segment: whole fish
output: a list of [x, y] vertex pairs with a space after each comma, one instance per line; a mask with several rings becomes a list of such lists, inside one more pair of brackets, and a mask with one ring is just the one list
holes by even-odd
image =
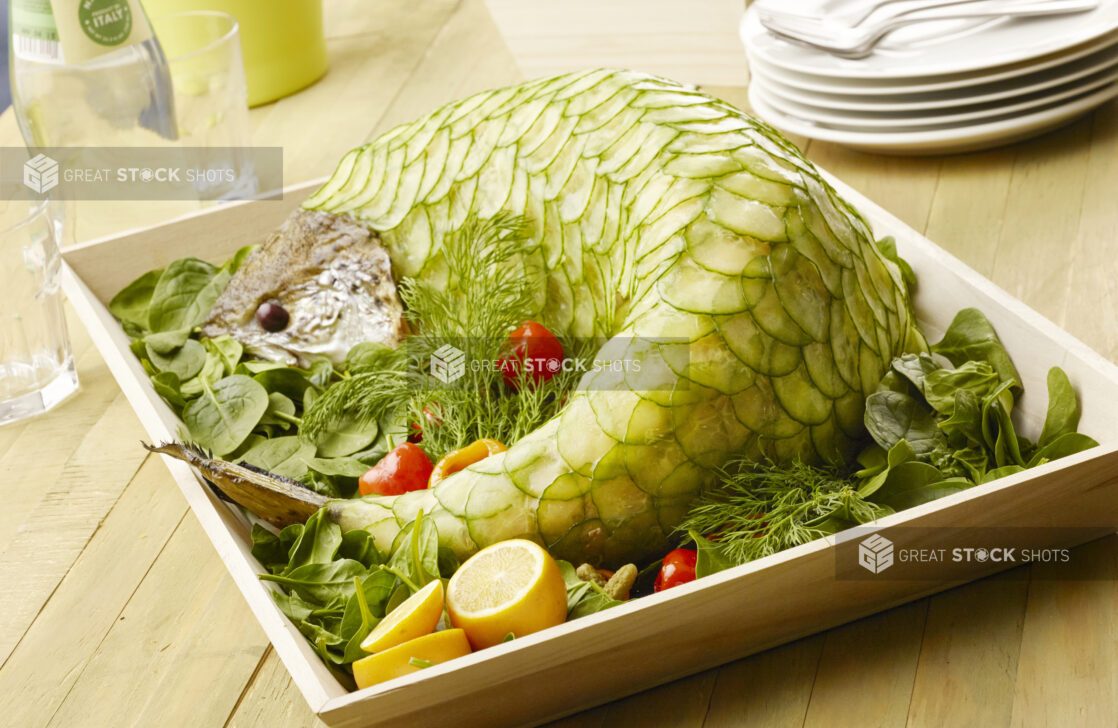
[[[303, 205], [309, 210], [351, 218], [375, 233], [387, 250], [397, 275], [447, 286], [443, 239], [472, 214], [484, 218], [503, 212], [526, 217], [531, 227], [521, 263], [542, 274], [535, 318], [558, 335], [608, 338], [598, 360], [639, 359], [652, 375], [637, 386], [614, 368], [588, 373], [557, 416], [510, 447], [440, 481], [435, 487], [392, 497], [368, 497], [326, 506], [344, 529], [366, 528], [384, 551], [421, 509], [438, 526], [440, 543], [462, 558], [491, 543], [516, 537], [536, 540], [558, 558], [607, 566], [646, 562], [665, 552], [696, 495], [717, 483], [717, 470], [732, 457], [841, 462], [852, 456], [864, 436], [864, 403], [894, 356], [925, 349], [899, 268], [877, 246], [868, 224], [845, 203], [795, 147], [769, 127], [715, 98], [666, 80], [632, 72], [600, 70], [532, 81], [451, 103], [346, 154], [332, 178]], [[243, 316], [246, 304], [222, 309]]]
[[[339, 364], [353, 345], [367, 341], [396, 346], [404, 332], [403, 309], [393, 280], [389, 255], [369, 228], [348, 216], [299, 209], [246, 260], [216, 302], [202, 328], [203, 336], [214, 337], [227, 333], [242, 343], [247, 351], [259, 358], [305, 366], [314, 357], [324, 356]], [[266, 304], [280, 308], [278, 323], [266, 328], [256, 314]]]

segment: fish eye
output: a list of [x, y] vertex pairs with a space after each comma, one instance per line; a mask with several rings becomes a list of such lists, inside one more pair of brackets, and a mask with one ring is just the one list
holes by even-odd
[[290, 319], [290, 315], [281, 305], [271, 302], [265, 302], [259, 306], [256, 311], [255, 316], [258, 322], [265, 331], [272, 332], [280, 332], [288, 326]]

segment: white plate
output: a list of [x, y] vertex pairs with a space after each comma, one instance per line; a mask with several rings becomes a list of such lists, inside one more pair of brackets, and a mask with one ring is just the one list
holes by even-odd
[[1118, 96], [1118, 84], [1113, 84], [1082, 97], [1024, 114], [977, 124], [968, 124], [895, 132], [869, 132], [832, 128], [784, 114], [767, 103], [757, 91], [758, 86], [751, 84], [749, 94], [750, 107], [761, 118], [779, 129], [795, 134], [874, 152], [906, 155], [955, 153], [988, 148], [1021, 140], [1054, 128]]
[[758, 86], [757, 92], [767, 103], [783, 113], [817, 123], [855, 128], [874, 128], [888, 131], [971, 122], [1017, 114], [1083, 95], [1118, 81], [1118, 70], [1109, 69], [1063, 86], [1026, 95], [1009, 103], [998, 101], [943, 110], [867, 112], [835, 110], [813, 104], [803, 104], [785, 97], [759, 77], [754, 78], [753, 83]]
[[807, 91], [859, 96], [872, 95], [898, 95], [964, 89], [974, 86], [1009, 80], [1055, 67], [1111, 49], [1118, 48], [1118, 32], [1112, 32], [1101, 38], [1079, 46], [1029, 61], [985, 71], [899, 80], [849, 79], [826, 77], [779, 68], [747, 50], [747, 55], [751, 70], [763, 73], [784, 83]]
[[[897, 30], [879, 43], [872, 55], [863, 59], [846, 59], [777, 38], [761, 26], [756, 4], [747, 10], [743, 19], [742, 36], [748, 52], [781, 69], [843, 79], [895, 80], [934, 75], [967, 73], [1021, 62], [1058, 52], [1102, 37], [1118, 28], [1118, 0], [1099, 0], [1099, 7], [1088, 12], [1033, 18], [1000, 18], [975, 24], [971, 21], [947, 21], [919, 23]], [[780, 9], [813, 8], [816, 14], [832, 13], [842, 0], [811, 0], [793, 5], [785, 0]]]
[[841, 110], [878, 112], [941, 109], [1002, 100], [1026, 95], [1068, 83], [1118, 66], [1118, 43], [1083, 58], [1038, 72], [1003, 81], [944, 91], [886, 95], [864, 93], [858, 96], [843, 94], [807, 91], [777, 79], [759, 66], [754, 68], [753, 77], [783, 97], [800, 103]]

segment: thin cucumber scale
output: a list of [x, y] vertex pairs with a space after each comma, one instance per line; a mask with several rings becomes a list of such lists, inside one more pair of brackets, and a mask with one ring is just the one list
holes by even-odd
[[691, 499], [715, 482], [714, 470], [735, 454], [834, 461], [849, 457], [861, 436], [863, 397], [895, 354], [924, 348], [899, 271], [877, 248], [867, 225], [827, 184], [805, 158], [775, 131], [723, 102], [663, 79], [625, 71], [598, 70], [543, 79], [478, 94], [398, 128], [344, 157], [335, 174], [306, 204], [309, 208], [351, 214], [377, 232], [390, 252], [396, 273], [445, 285], [449, 274], [441, 251], [443, 239], [471, 213], [484, 217], [503, 212], [526, 216], [531, 232], [521, 263], [543, 272], [535, 317], [558, 334], [608, 338], [603, 354], [639, 352], [647, 372], [589, 372], [557, 418], [502, 452], [442, 481], [432, 492], [332, 503], [330, 512], [348, 528], [367, 526], [381, 549], [389, 548], [399, 529], [422, 508], [438, 520], [441, 540], [462, 558], [493, 542], [519, 536], [543, 543], [555, 556], [609, 566], [653, 559], [665, 550]]

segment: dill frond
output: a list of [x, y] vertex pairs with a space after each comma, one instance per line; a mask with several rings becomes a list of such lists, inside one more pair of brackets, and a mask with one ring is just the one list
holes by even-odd
[[833, 533], [845, 526], [868, 522], [893, 512], [891, 508], [864, 500], [857, 492], [857, 481], [834, 468], [813, 466], [798, 462], [785, 465], [737, 460], [719, 472], [719, 485], [702, 495], [696, 502], [678, 531], [684, 533], [690, 530], [716, 539], [723, 553], [736, 563], [744, 563]]
[[[413, 334], [396, 351], [370, 344], [357, 345], [347, 358], [345, 376], [325, 391], [304, 415], [301, 433], [313, 439], [340, 420], [388, 420], [403, 423], [421, 423], [423, 437], [420, 446], [434, 459], [483, 437], [494, 438], [511, 445], [557, 414], [582, 374], [561, 371], [547, 381], [509, 388], [497, 367], [468, 368], [461, 378], [448, 387], [428, 375], [428, 363], [435, 350], [448, 343], [464, 351], [470, 361], [497, 363], [511, 331], [536, 312], [540, 272], [528, 265], [524, 254], [529, 228], [524, 217], [501, 214], [485, 220], [470, 215], [459, 229], [445, 236], [441, 250], [447, 269], [447, 280], [441, 286], [424, 279], [404, 278], [397, 287]], [[584, 355], [586, 346], [564, 341], [566, 355]]]

